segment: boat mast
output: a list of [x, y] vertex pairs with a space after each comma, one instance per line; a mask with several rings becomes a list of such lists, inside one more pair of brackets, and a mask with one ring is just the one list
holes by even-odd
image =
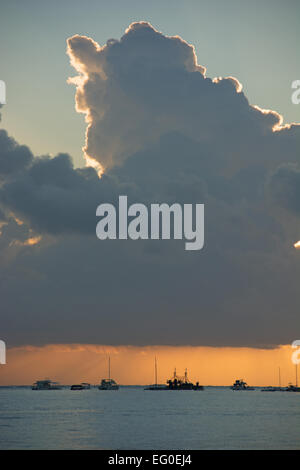
[[157, 387], [157, 360], [155, 355], [155, 384]]
[[111, 372], [110, 368], [111, 370], [110, 363], [110, 355], [109, 358], [109, 368], [108, 366], [109, 372], [109, 381], [110, 379]]
[[296, 387], [298, 387], [298, 367], [297, 369], [298, 364], [295, 365], [296, 369]]
[[279, 370], [279, 386], [281, 389], [281, 378], [280, 367], [278, 368]]

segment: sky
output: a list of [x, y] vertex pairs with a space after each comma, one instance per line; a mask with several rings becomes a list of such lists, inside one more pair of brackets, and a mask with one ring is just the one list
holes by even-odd
[[110, 38], [119, 38], [132, 21], [148, 20], [154, 27], [168, 35], [179, 35], [195, 46], [199, 63], [207, 67], [208, 76], [213, 77], [233, 75], [242, 83], [251, 103], [269, 109], [274, 109], [283, 115], [285, 122], [298, 122], [299, 110], [291, 102], [290, 96], [291, 82], [300, 76], [299, 52], [298, 47], [300, 36], [298, 22], [300, 7], [298, 0], [251, 1], [229, 0], [225, 2], [218, 0], [203, 1], [173, 0], [171, 9], [169, 1], [119, 0], [108, 1], [90, 0], [84, 9], [80, 0], [47, 2], [38, 0], [17, 1], [12, 0], [1, 5], [0, 34], [1, 79], [6, 81], [8, 105], [3, 116], [3, 124], [16, 139], [30, 146], [36, 155], [66, 152], [73, 156], [76, 166], [84, 165], [81, 148], [84, 144], [85, 123], [83, 117], [74, 112], [74, 90], [67, 84], [67, 80], [73, 73], [65, 54], [66, 39], [75, 34], [88, 35], [102, 45]]
[[291, 362], [292, 347], [286, 346], [270, 350], [250, 348], [171, 347], [167, 346], [145, 347], [122, 346], [117, 347], [98, 345], [73, 344], [69, 345], [49, 345], [42, 347], [29, 346], [10, 349], [7, 359], [7, 366], [1, 366], [1, 385], [27, 385], [48, 377], [63, 384], [69, 385], [84, 382], [95, 384], [99, 384], [101, 379], [108, 377], [108, 357], [111, 362], [111, 377], [120, 384], [131, 385], [147, 385], [155, 383], [155, 356], [157, 361], [157, 383], [165, 384], [167, 379], [172, 378], [175, 368], [178, 376], [183, 376], [186, 368], [189, 380], [205, 385], [222, 386], [229, 386], [233, 384], [237, 377], [245, 379], [249, 385], [262, 386], [285, 386], [289, 383], [295, 383], [295, 365]]
[[[96, 372], [85, 369], [85, 362], [105, 361], [109, 345], [121, 357], [115, 370], [124, 384], [123, 364], [133, 363], [129, 383], [146, 383], [154, 354], [161, 356], [163, 376], [175, 362], [180, 368], [189, 367], [207, 383], [227, 384], [244, 369], [253, 384], [270, 383], [279, 364], [291, 373], [287, 361], [289, 346], [300, 329], [298, 280], [300, 251], [293, 246], [300, 238], [300, 171], [299, 160], [300, 138], [299, 107], [291, 102], [291, 82], [300, 78], [297, 56], [299, 5], [295, 2], [175, 2], [146, 2], [88, 2], [84, 9], [81, 2], [11, 2], [2, 6], [0, 34], [0, 78], [7, 83], [7, 104], [1, 108], [0, 151], [0, 253], [1, 339], [6, 341], [11, 357], [0, 379], [1, 383], [30, 383], [40, 368], [63, 381], [76, 378], [65, 370], [82, 352], [77, 371], [96, 381]], [[104, 202], [116, 203], [120, 194], [127, 194], [130, 202], [155, 203], [205, 203], [205, 246], [200, 252], [185, 252], [183, 241], [131, 240], [98, 241], [95, 234], [97, 205]], [[229, 366], [223, 373], [216, 358], [223, 353]], [[147, 356], [145, 371], [138, 357]], [[52, 369], [61, 361], [65, 369]]]

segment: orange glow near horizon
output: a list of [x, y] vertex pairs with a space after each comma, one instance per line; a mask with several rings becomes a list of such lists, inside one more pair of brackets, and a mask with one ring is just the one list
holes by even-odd
[[108, 356], [111, 357], [112, 377], [120, 384], [142, 385], [154, 382], [154, 358], [157, 357], [158, 367], [158, 383], [165, 383], [172, 375], [175, 366], [179, 375], [183, 375], [186, 367], [190, 379], [194, 382], [198, 380], [202, 385], [231, 385], [236, 378], [242, 378], [250, 385], [262, 386], [269, 385], [278, 385], [278, 368], [281, 368], [281, 383], [283, 387], [290, 382], [295, 382], [295, 367], [291, 360], [291, 355], [294, 350], [288, 345], [272, 349], [204, 347], [193, 347], [149, 346], [145, 347], [123, 346], [77, 345], [49, 345], [41, 347], [28, 346], [8, 349], [7, 354], [7, 365], [0, 365], [0, 385], [26, 385], [47, 377], [63, 384], [86, 382], [97, 384], [108, 375]]

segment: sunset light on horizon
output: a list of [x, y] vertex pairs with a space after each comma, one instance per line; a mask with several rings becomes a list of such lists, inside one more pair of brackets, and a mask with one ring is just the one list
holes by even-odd
[[194, 382], [199, 381], [202, 385], [225, 386], [231, 385], [236, 378], [243, 378], [252, 385], [259, 386], [278, 386], [278, 368], [281, 369], [282, 386], [295, 381], [295, 367], [291, 360], [291, 356], [293, 351], [290, 345], [282, 346], [272, 349], [236, 348], [154, 346], [150, 347], [114, 346], [68, 344], [64, 345], [48, 345], [41, 347], [27, 346], [9, 349], [7, 355], [10, 367], [0, 369], [0, 385], [30, 385], [36, 380], [51, 377], [63, 384], [86, 382], [99, 385], [100, 379], [107, 375], [108, 357], [111, 358], [112, 375], [122, 385], [146, 385], [154, 382], [154, 359], [157, 358], [159, 383], [165, 383], [173, 374], [175, 368], [180, 376], [187, 369], [188, 375]]

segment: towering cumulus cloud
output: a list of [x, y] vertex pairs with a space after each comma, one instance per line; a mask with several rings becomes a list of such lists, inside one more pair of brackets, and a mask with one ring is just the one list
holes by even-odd
[[[169, 38], [156, 31], [147, 23], [134, 23], [128, 29], [120, 41], [110, 40], [102, 48], [89, 37], [74, 36], [68, 40], [68, 53], [75, 68], [80, 72], [81, 78], [72, 80], [78, 84], [76, 98], [77, 110], [86, 113], [88, 125], [85, 153], [88, 157], [96, 160], [105, 168], [121, 162], [133, 153], [171, 129], [180, 125], [181, 106], [184, 102], [193, 100], [193, 90], [188, 90], [193, 73], [196, 81], [203, 80], [205, 68], [197, 65], [194, 49], [178, 37]], [[182, 80], [185, 84], [182, 89]]]
[[[87, 125], [85, 152], [87, 167], [83, 169], [74, 168], [69, 155], [34, 157], [27, 147], [18, 145], [4, 130], [0, 134], [0, 193], [1, 259], [0, 276], [6, 279], [0, 286], [1, 303], [4, 307], [3, 332], [17, 344], [55, 342], [127, 344], [168, 344], [269, 346], [291, 342], [300, 329], [298, 281], [300, 275], [299, 254], [293, 245], [300, 237], [299, 213], [300, 207], [299, 174], [300, 125], [282, 125], [282, 117], [275, 111], [261, 109], [249, 103], [236, 78], [208, 78], [204, 67], [198, 64], [194, 48], [179, 37], [167, 37], [145, 22], [131, 24], [120, 40], [110, 39], [103, 47], [90, 38], [76, 35], [68, 39], [67, 52], [78, 75], [70, 80], [76, 87], [76, 109], [86, 115]], [[205, 203], [205, 248], [199, 252], [185, 252], [181, 241], [98, 241], [95, 234], [97, 204], [104, 202], [115, 203], [121, 194], [127, 195], [129, 202]]]
[[[282, 117], [274, 111], [263, 111], [256, 107], [250, 106], [243, 93], [241, 84], [234, 77], [209, 79], [205, 77], [205, 68], [197, 64], [194, 48], [178, 37], [167, 37], [155, 30], [149, 23], [132, 23], [120, 41], [110, 40], [102, 48], [90, 38], [79, 36], [72, 36], [68, 41], [68, 53], [74, 66], [80, 75], [70, 80], [77, 84], [76, 102], [77, 110], [86, 114], [88, 124], [85, 151], [88, 158], [95, 160], [106, 169], [121, 163], [131, 155], [150, 143], [157, 141], [162, 135], [172, 132], [179, 132], [199, 143], [202, 151], [208, 147], [217, 156], [222, 153], [223, 165], [230, 166], [233, 162], [241, 168], [246, 164], [249, 151], [252, 153], [251, 162], [269, 165], [276, 164], [276, 156], [265, 155], [260, 146], [273, 131], [280, 129]], [[253, 143], [253, 137], [260, 140]]]

